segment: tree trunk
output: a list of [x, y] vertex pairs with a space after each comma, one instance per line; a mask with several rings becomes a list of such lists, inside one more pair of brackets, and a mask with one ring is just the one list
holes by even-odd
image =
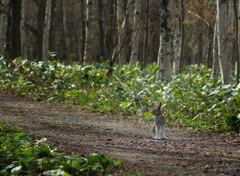
[[213, 63], [212, 56], [213, 58], [213, 52], [212, 54], [213, 50], [213, 41], [214, 31], [212, 26], [209, 26], [209, 35], [208, 37], [209, 41], [208, 48], [207, 63], [207, 67], [210, 68], [212, 67]]
[[163, 0], [161, 5], [162, 9], [161, 19], [162, 18], [161, 24], [160, 41], [160, 45], [158, 55], [158, 62], [159, 68], [157, 74], [157, 81], [160, 80], [170, 80], [171, 78], [171, 15], [171, 11], [170, 6], [171, 2], [168, 1], [170, 0]]
[[178, 11], [179, 11], [179, 5], [177, 0], [176, 4], [176, 8], [175, 25], [174, 42], [174, 54], [175, 58], [174, 56], [173, 66], [173, 70], [176, 75], [177, 71], [178, 69], [179, 71], [179, 63], [181, 51], [180, 43], [181, 41], [181, 30], [180, 32], [181, 26], [181, 17]]
[[147, 64], [148, 52], [148, 22], [149, 14], [148, 1], [150, 0], [146, 0], [146, 8], [145, 21], [146, 25], [145, 23], [145, 29], [146, 27], [145, 32], [144, 45], [143, 62], [145, 68]]
[[217, 29], [217, 25], [216, 23], [214, 31], [213, 46], [213, 67], [211, 77], [214, 81], [215, 82], [217, 82], [219, 75], [220, 69], [219, 65], [218, 52], [218, 38]]
[[63, 16], [63, 31], [64, 35], [65, 49], [65, 55], [67, 63], [71, 62], [70, 61], [70, 40], [69, 33], [67, 27], [68, 26], [67, 21], [67, 13], [66, 9], [67, 3], [66, 4], [67, 0], [62, 0]]
[[233, 29], [234, 15], [234, 10], [232, 5], [232, 1], [230, 0], [228, 2], [228, 9], [226, 11], [226, 15], [228, 16], [227, 23], [227, 30], [226, 30], [228, 37], [228, 51], [226, 51], [227, 53], [228, 58], [230, 58], [230, 65], [232, 65], [233, 55], [234, 55], [233, 52], [233, 44], [234, 46], [233, 41], [234, 43], [233, 36], [233, 31], [234, 33]]
[[52, 0], [51, 9], [51, 14], [50, 25], [50, 29], [49, 34], [50, 32], [49, 37], [49, 51], [56, 51], [55, 44], [55, 13], [56, 15], [55, 11], [56, 5], [56, 0]]
[[21, 55], [24, 57], [26, 57], [27, 52], [26, 49], [26, 34], [24, 26], [25, 16], [25, 0], [22, 0], [21, 9], [21, 20], [20, 24], [21, 36], [20, 34], [21, 38]]
[[[238, 29], [239, 31], [238, 22], [238, 15], [237, 8], [237, 4], [236, 0], [233, 0], [234, 6], [235, 17], [236, 33], [236, 47], [237, 45], [236, 54], [236, 68], [237, 72], [235, 73], [237, 73], [236, 78], [237, 76], [237, 84], [239, 84], [239, 77], [240, 71], [240, 67], [239, 62], [240, 64], [239, 59], [239, 45], [238, 47], [239, 43], [239, 39], [238, 35], [239, 33]], [[239, 6], [240, 8], [240, 4], [239, 2]]]
[[[115, 14], [113, 10], [114, 5], [114, 1], [112, 0], [108, 0], [108, 25], [107, 23], [108, 28], [106, 38], [106, 43], [108, 51], [109, 68], [107, 74], [108, 77], [112, 75], [113, 70], [112, 68], [115, 61], [124, 47], [124, 46], [129, 39], [129, 38], [131, 35], [131, 30], [126, 30], [125, 32], [125, 36], [122, 40], [120, 44], [121, 44], [118, 48], [119, 43], [118, 42], [119, 34], [117, 30], [115, 29], [116, 25], [117, 27], [116, 20], [113, 19], [116, 18], [114, 15]], [[124, 20], [126, 25], [127, 22], [127, 15], [126, 15]]]
[[[202, 36], [203, 32], [203, 24], [202, 19], [199, 19], [198, 20], [198, 25], [199, 31], [200, 35], [199, 33], [198, 46], [198, 55], [197, 64], [203, 63], [203, 40]], [[198, 9], [199, 15], [202, 18], [203, 18], [203, 0], [199, 0], [199, 4], [200, 8]]]
[[21, 14], [21, 0], [11, 0], [10, 5], [11, 3], [11, 19], [10, 36], [10, 56], [13, 60], [14, 59], [17, 57], [21, 56], [21, 34], [20, 30]]
[[81, 57], [82, 55], [80, 63], [81, 62], [83, 65], [84, 61], [84, 57], [85, 47], [86, 33], [86, 29], [85, 18], [86, 20], [84, 12], [85, 8], [84, 0], [81, 0], [81, 10], [82, 26], [82, 39], [81, 44], [82, 42], [81, 53]]
[[103, 17], [102, 12], [103, 6], [102, 2], [103, 4], [102, 0], [98, 0], [98, 8], [99, 12], [98, 10], [99, 22], [99, 44], [101, 57], [103, 57], [103, 59], [107, 59], [105, 58], [104, 49], [104, 36], [103, 21]]
[[132, 50], [131, 54], [130, 65], [138, 61], [139, 57], [139, 39], [140, 35], [139, 37], [140, 29], [140, 17], [141, 9], [142, 3], [141, 5], [141, 0], [135, 0], [135, 4], [134, 19], [133, 26], [132, 43]]
[[[118, 24], [117, 22], [118, 28], [118, 42], [116, 48], [117, 51], [121, 50], [120, 49], [121, 43], [123, 40], [124, 29], [123, 26], [123, 16], [124, 18], [123, 11], [123, 1], [121, 0], [117, 0], [117, 18]], [[122, 55], [120, 52], [118, 58], [119, 64], [123, 63], [122, 62]]]
[[179, 70], [180, 74], [182, 72], [183, 62], [183, 54], [184, 50], [183, 52], [184, 46], [185, 35], [184, 32], [185, 34], [184, 23], [184, 5], [183, 1], [185, 0], [181, 0], [181, 37], [182, 35], [181, 42], [181, 50], [179, 64]]
[[217, 14], [217, 18], [218, 44], [218, 57], [220, 62], [220, 66], [222, 78], [222, 82], [223, 84], [227, 84], [232, 83], [231, 70], [231, 60], [228, 56], [228, 43], [227, 24], [227, 18], [226, 14], [227, 8], [227, 0], [217, 0], [217, 7], [218, 11]]
[[47, 60], [48, 59], [49, 43], [49, 38], [50, 26], [51, 14], [51, 10], [52, 0], [46, 0], [46, 3], [45, 18], [44, 32], [43, 39], [43, 60]]
[[5, 52], [6, 56], [4, 56], [8, 59], [11, 59], [9, 58], [10, 54], [10, 43], [11, 39], [10, 34], [11, 16], [11, 10], [12, 2], [10, 1], [9, 3], [7, 19], [7, 23], [6, 38], [6, 45]]
[[113, 5], [114, 1], [112, 0], [108, 0], [107, 3], [108, 11], [108, 15], [107, 26], [108, 26], [106, 38], [106, 43], [108, 50], [108, 58], [109, 66], [107, 74], [108, 77], [113, 74], [112, 73], [113, 69], [112, 70], [113, 65], [114, 49], [115, 45], [114, 47], [113, 25], [114, 25], [113, 22]]
[[43, 42], [44, 27], [45, 21], [45, 12], [46, 4], [46, 0], [41, 0], [40, 2], [39, 0], [38, 9], [38, 16], [37, 33], [37, 57], [38, 61], [42, 60]]
[[124, 17], [121, 25], [121, 29], [119, 35], [119, 48], [121, 51], [119, 58], [119, 64], [121, 61], [121, 63], [125, 62], [129, 62], [128, 55], [129, 47], [124, 47], [121, 49], [120, 49], [123, 44], [129, 41], [124, 40], [126, 39], [126, 35], [130, 35], [130, 34], [132, 31], [132, 29], [129, 24], [130, 24], [129, 21], [131, 14], [131, 13], [133, 6], [133, 0], [126, 0], [127, 5], [124, 13]]
[[87, 28], [85, 28], [86, 34], [85, 44], [84, 59], [84, 63], [87, 63], [92, 61], [92, 46], [93, 48], [92, 44], [93, 28], [92, 29], [93, 18], [92, 20], [93, 14], [93, 4], [94, 0], [86, 0], [86, 23], [85, 27]]

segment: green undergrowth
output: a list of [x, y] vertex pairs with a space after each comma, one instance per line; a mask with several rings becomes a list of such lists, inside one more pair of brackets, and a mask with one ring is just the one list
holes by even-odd
[[81, 108], [91, 111], [106, 112], [110, 111], [125, 115], [133, 115], [150, 120], [154, 119], [150, 112], [159, 101], [163, 101], [163, 111], [166, 116], [168, 124], [189, 126], [194, 129], [208, 129], [220, 132], [234, 132], [239, 133], [240, 127], [239, 111], [240, 85], [222, 85], [219, 81], [215, 83], [211, 80], [211, 70], [202, 65], [192, 65], [185, 68], [182, 74], [172, 74], [172, 81], [156, 81], [156, 75], [158, 68], [157, 64], [152, 64], [144, 68], [138, 63], [132, 66], [126, 65], [120, 66], [116, 64], [113, 68], [113, 74], [109, 79], [106, 75], [108, 68], [108, 63], [94, 63], [86, 65], [75, 64], [65, 65], [58, 61], [47, 61], [33, 62], [26, 59], [18, 58], [7, 64], [3, 57], [0, 60], [0, 69], [1, 73], [0, 80], [0, 88], [8, 93], [17, 94], [21, 96], [29, 96], [36, 100], [44, 100], [57, 103], [72, 104], [78, 105]]
[[[21, 128], [17, 126], [13, 126], [4, 122], [5, 121], [0, 121], [0, 175], [33, 175], [56, 176], [60, 175], [64, 176], [85, 175], [106, 175], [110, 174], [115, 175], [131, 175], [123, 172], [123, 163], [119, 160], [115, 161], [111, 158], [102, 155], [91, 153], [93, 154], [87, 154], [87, 157], [85, 157], [74, 155], [69, 151], [65, 151], [57, 147], [50, 147], [50, 144], [45, 137], [37, 141], [35, 135], [29, 135], [23, 132]], [[135, 174], [136, 176], [142, 174]]]

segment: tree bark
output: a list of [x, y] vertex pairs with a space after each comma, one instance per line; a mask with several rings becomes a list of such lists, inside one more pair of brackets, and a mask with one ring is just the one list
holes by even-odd
[[213, 59], [212, 61], [213, 55], [212, 51], [213, 53], [213, 41], [214, 31], [212, 26], [209, 26], [209, 33], [208, 40], [209, 38], [208, 48], [207, 63], [207, 67], [210, 68], [211, 68], [213, 64]]
[[113, 63], [114, 51], [115, 48], [114, 43], [115, 43], [113, 34], [114, 31], [113, 26], [114, 28], [113, 19], [113, 5], [114, 1], [112, 0], [108, 0], [107, 3], [108, 11], [108, 15], [107, 26], [108, 26], [106, 38], [106, 43], [108, 50], [108, 58], [109, 66], [107, 74], [108, 78], [111, 74], [112, 76], [113, 68], [112, 70], [113, 65], [114, 61]]
[[55, 11], [56, 5], [56, 0], [52, 0], [51, 9], [51, 14], [50, 25], [50, 29], [49, 34], [50, 32], [49, 37], [49, 51], [56, 51], [55, 44], [55, 13], [56, 15]]
[[86, 33], [85, 44], [84, 59], [84, 63], [88, 63], [88, 62], [92, 61], [92, 46], [93, 48], [92, 43], [93, 30], [92, 28], [93, 18], [92, 20], [93, 14], [93, 4], [94, 0], [86, 0], [86, 23], [85, 27], [86, 27], [85, 29]]
[[[198, 55], [197, 64], [203, 63], [203, 40], [202, 36], [203, 32], [203, 24], [202, 19], [199, 19], [198, 20], [198, 25], [199, 31], [200, 35], [199, 33], [198, 46]], [[199, 11], [199, 16], [202, 18], [203, 18], [203, 0], [199, 0], [199, 7], [200, 7], [198, 11]]]
[[176, 75], [177, 71], [178, 69], [179, 71], [179, 64], [181, 52], [181, 46], [180, 48], [181, 44], [180, 46], [181, 40], [181, 30], [180, 32], [181, 26], [181, 17], [178, 11], [179, 11], [179, 6], [178, 1], [176, 1], [175, 18], [175, 25], [174, 42], [174, 57], [173, 66], [173, 70]]
[[223, 84], [227, 84], [232, 83], [231, 68], [231, 60], [228, 56], [228, 42], [227, 23], [227, 18], [226, 14], [227, 8], [227, 0], [217, 0], [217, 10], [218, 8], [217, 17], [217, 21], [218, 47], [218, 56], [220, 63], [220, 67], [222, 78], [222, 82]]
[[[123, 16], [124, 18], [123, 11], [123, 1], [121, 0], [117, 0], [117, 17], [118, 33], [118, 42], [116, 48], [117, 51], [121, 50], [120, 49], [121, 42], [123, 41], [124, 28], [123, 27]], [[122, 55], [120, 52], [118, 58], [119, 64], [123, 63], [122, 62]]]
[[7, 59], [11, 59], [9, 58], [10, 56], [10, 39], [11, 41], [10, 33], [10, 29], [11, 25], [10, 27], [11, 21], [11, 9], [12, 3], [10, 0], [9, 4], [7, 16], [7, 24], [6, 35], [5, 50], [5, 56]]
[[65, 55], [67, 63], [71, 62], [70, 61], [70, 40], [69, 33], [67, 27], [68, 26], [67, 21], [67, 13], [66, 9], [67, 3], [66, 4], [67, 0], [62, 0], [63, 16], [63, 29], [64, 35], [65, 51]]
[[[238, 22], [238, 15], [237, 8], [237, 4], [236, 0], [233, 0], [234, 6], [235, 17], [236, 33], [236, 47], [237, 45], [236, 54], [236, 66], [237, 74], [236, 76], [237, 80], [237, 84], [239, 84], [240, 67], [239, 56], [239, 45], [238, 47], [239, 43], [239, 39], [238, 35], [239, 33], [238, 29], [239, 31]], [[240, 3], [239, 6], [240, 8]]]
[[181, 0], [181, 37], [182, 35], [181, 42], [181, 50], [179, 64], [179, 70], [180, 74], [182, 72], [183, 60], [183, 53], [184, 51], [183, 52], [184, 46], [185, 35], [184, 20], [184, 12], [185, 14], [184, 10], [185, 12], [184, 8], [184, 4], [183, 1], [185, 0]]
[[170, 0], [163, 0], [161, 5], [162, 9], [161, 19], [162, 18], [161, 24], [160, 41], [160, 45], [158, 55], [158, 62], [159, 68], [157, 74], [157, 81], [159, 80], [163, 81], [164, 80], [168, 80], [168, 82], [171, 78], [171, 17], [170, 15], [171, 11], [170, 6], [171, 2], [168, 1]]
[[147, 64], [148, 50], [148, 24], [149, 14], [149, 10], [148, 6], [149, 0], [146, 0], [146, 8], [145, 21], [146, 25], [145, 23], [145, 29], [144, 44], [144, 52], [143, 57], [144, 55], [143, 62], [145, 68]]
[[140, 29], [140, 19], [141, 7], [142, 3], [141, 5], [141, 0], [135, 0], [135, 4], [134, 17], [133, 27], [132, 44], [132, 50], [131, 54], [130, 65], [138, 61], [139, 57], [139, 39], [140, 35], [139, 37]]
[[11, 3], [11, 19], [10, 36], [10, 56], [13, 60], [14, 59], [17, 57], [21, 56], [21, 34], [20, 30], [21, 16], [21, 0], [11, 0], [10, 5]]
[[26, 57], [27, 53], [26, 48], [26, 32], [24, 27], [25, 15], [25, 0], [22, 0], [21, 9], [21, 16], [20, 29], [21, 33], [20, 31], [21, 35], [20, 34], [21, 38], [21, 55], [24, 57]]
[[107, 59], [105, 58], [104, 45], [104, 36], [103, 21], [103, 17], [102, 12], [103, 6], [102, 2], [103, 4], [102, 0], [98, 0], [98, 8], [99, 24], [99, 39], [100, 53], [102, 58], [103, 56], [103, 59]]
[[124, 45], [130, 41], [125, 41], [126, 37], [129, 39], [129, 36], [126, 35], [129, 35], [132, 33], [132, 26], [128, 25], [131, 23], [129, 23], [131, 15], [132, 7], [133, 9], [133, 4], [134, 0], [126, 0], [127, 2], [126, 8], [124, 14], [123, 20], [121, 25], [121, 29], [119, 33], [119, 39], [118, 46], [121, 51], [120, 55], [119, 56], [119, 62], [120, 64], [124, 62], [129, 62], [128, 55], [128, 53], [129, 47], [123, 46], [121, 50], [121, 47], [123, 45]]
[[46, 0], [41, 0], [40, 2], [39, 0], [38, 9], [38, 16], [37, 33], [37, 57], [38, 61], [42, 60], [43, 43], [44, 26], [45, 22], [45, 12], [46, 4]]
[[82, 34], [82, 39], [81, 44], [82, 42], [81, 53], [81, 57], [82, 55], [80, 63], [81, 62], [83, 65], [84, 61], [84, 57], [85, 47], [86, 33], [86, 29], [85, 18], [86, 20], [85, 16], [85, 12], [84, 14], [85, 7], [84, 0], [81, 0], [81, 11], [82, 27], [82, 32], [81, 30]]
[[46, 0], [46, 4], [45, 17], [44, 34], [43, 35], [43, 56], [42, 60], [46, 60], [48, 59], [49, 43], [49, 36], [50, 30], [51, 14], [51, 10], [52, 0]]
[[[106, 74], [108, 77], [112, 75], [113, 69], [114, 68], [112, 68], [115, 61], [118, 57], [120, 53], [129, 39], [130, 36], [132, 31], [126, 28], [125, 35], [125, 36], [122, 40], [119, 47], [116, 47], [119, 45], [118, 40], [119, 34], [117, 30], [115, 29], [117, 25], [116, 22], [117, 24], [116, 20], [113, 19], [116, 18], [114, 15], [115, 14], [113, 10], [114, 2], [113, 0], [108, 0], [108, 27], [106, 39], [106, 43], [108, 51], [108, 54], [109, 66], [107, 74]], [[127, 24], [127, 15], [126, 15], [123, 23]], [[128, 8], [127, 12], [129, 10]]]
[[234, 14], [234, 9], [232, 5], [232, 1], [230, 0], [228, 2], [227, 8], [228, 6], [228, 8], [225, 13], [226, 13], [227, 17], [228, 17], [227, 22], [227, 28], [226, 33], [227, 31], [228, 45], [228, 50], [226, 55], [227, 55], [229, 59], [230, 57], [230, 65], [232, 65], [233, 55], [234, 55], [233, 52], [233, 44], [234, 46], [233, 41], [234, 43], [233, 36], [234, 30], [233, 30]]
[[220, 69], [219, 65], [218, 52], [218, 40], [217, 27], [217, 23], [215, 26], [214, 32], [213, 47], [213, 67], [211, 77], [212, 80], [213, 78], [214, 82], [217, 82], [219, 75]]

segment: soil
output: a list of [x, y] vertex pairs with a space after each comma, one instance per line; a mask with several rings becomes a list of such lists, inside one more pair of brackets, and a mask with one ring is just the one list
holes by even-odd
[[208, 131], [193, 131], [187, 132], [185, 128], [181, 127], [171, 127], [167, 126], [166, 135], [170, 140], [159, 140], [153, 139], [151, 134], [152, 122], [147, 122], [138, 118], [122, 116], [111, 113], [107, 114], [95, 113], [90, 113], [82, 110], [76, 106], [70, 107], [57, 105], [53, 105], [47, 102], [34, 101], [29, 98], [26, 98], [9, 95], [2, 92], [0, 95], [0, 120], [4, 120], [11, 124], [20, 126], [33, 133], [40, 134], [44, 137], [53, 142], [54, 145], [64, 149], [70, 149], [75, 154], [86, 156], [87, 153], [96, 153], [103, 154], [116, 160], [119, 159], [123, 161], [125, 170], [134, 173], [142, 173], [146, 175], [212, 175], [240, 175], [240, 136], [234, 134], [230, 135], [223, 133], [216, 133]]

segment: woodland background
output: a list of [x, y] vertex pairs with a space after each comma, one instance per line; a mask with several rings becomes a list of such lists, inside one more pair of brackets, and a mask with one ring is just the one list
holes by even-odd
[[[145, 160], [139, 160], [139, 155], [127, 154], [127, 157], [137, 156], [139, 163], [134, 162], [134, 166], [148, 170], [152, 167], [162, 170], [167, 170], [154, 166], [157, 165], [155, 156], [160, 156], [159, 162], [163, 162], [163, 155], [159, 155], [159, 145], [163, 153], [169, 152], [165, 158], [175, 158], [164, 163], [171, 171], [183, 173], [183, 168], [196, 172], [236, 175], [239, 171], [236, 158], [236, 148], [239, 144], [240, 123], [239, 44], [239, 20], [240, 2], [236, 0], [130, 0], [0, 0], [0, 89], [2, 112], [0, 112], [2, 119], [32, 128], [34, 124], [48, 135], [53, 134], [52, 138], [59, 140], [56, 136], [60, 136], [63, 143], [57, 142], [60, 146], [74, 147], [72, 135], [76, 135], [76, 148], [79, 148], [79, 137], [81, 133], [73, 133], [74, 122], [84, 134], [83, 138], [92, 144], [86, 146], [90, 150], [94, 149], [99, 140], [105, 144], [99, 147], [101, 152], [105, 146], [108, 154], [110, 144], [127, 151], [126, 145], [132, 151], [140, 150]], [[0, 147], [0, 175], [20, 174], [37, 175], [59, 175], [63, 174], [80, 175], [105, 174], [115, 172], [115, 166], [123, 166], [121, 161], [114, 161], [104, 155], [90, 154], [86, 157], [70, 156], [65, 153], [57, 153], [60, 148], [51, 150], [45, 143], [46, 137], [34, 143], [31, 135], [24, 134], [19, 128], [0, 121], [0, 136], [3, 136]], [[196, 131], [186, 138], [185, 132], [184, 139], [180, 137], [178, 127], [170, 132], [175, 142], [170, 141], [160, 146], [157, 141], [154, 149], [153, 143], [139, 136], [136, 131], [144, 129], [137, 126], [127, 126], [131, 132], [126, 130], [125, 123], [119, 123], [120, 119], [125, 119], [128, 124], [135, 120], [143, 124], [146, 132], [145, 121], [152, 121], [156, 118], [150, 112], [160, 100], [164, 104], [162, 108], [168, 127], [175, 126], [181, 127], [186, 125], [186, 130]], [[124, 130], [120, 133], [111, 128], [105, 132], [105, 127], [98, 128], [105, 123], [108, 127], [111, 120], [118, 128]], [[79, 116], [86, 111], [99, 113], [99, 118], [94, 114], [82, 119], [84, 123], [79, 123]], [[67, 105], [68, 107], [60, 112], [45, 102]], [[44, 113], [38, 104], [32, 106], [28, 98], [43, 102]], [[155, 154], [153, 164], [145, 159], [151, 154]], [[119, 136], [124, 137], [124, 141], [131, 141], [129, 146], [119, 140]], [[72, 115], [68, 112], [71, 106], [77, 107], [78, 116], [74, 107]], [[228, 135], [217, 135], [211, 131], [228, 133]], [[27, 98], [28, 99], [15, 99], [11, 94]], [[98, 139], [85, 137], [88, 133]], [[98, 124], [92, 116], [102, 121]], [[107, 136], [99, 138], [99, 133]], [[66, 135], [67, 139], [63, 138], [63, 130]], [[120, 142], [115, 144], [114, 138]], [[80, 145], [85, 145], [82, 139]], [[154, 152], [149, 154], [149, 148]], [[67, 123], [70, 118], [71, 126]], [[138, 142], [142, 138], [145, 142]], [[56, 112], [56, 117], [51, 113]], [[207, 134], [202, 130], [208, 130]], [[144, 146], [147, 152], [143, 152]], [[54, 118], [52, 122], [49, 117]], [[145, 164], [150, 163], [151, 167]], [[124, 126], [119, 128], [119, 124]]]
[[[214, 67], [212, 77], [218, 77], [220, 71], [223, 76], [222, 80], [223, 84], [232, 83], [232, 70], [236, 69], [236, 76], [239, 76], [238, 61], [238, 12], [240, 8], [237, 0], [222, 0], [214, 1], [199, 0], [195, 1], [189, 0], [164, 0], [160, 1], [156, 0], [63, 0], [1, 0], [0, 25], [0, 52], [11, 58], [22, 56], [26, 57], [30, 60], [37, 59], [38, 61], [58, 58], [66, 63], [77, 61], [81, 63], [101, 62], [108, 59], [110, 68], [114, 63], [123, 64], [128, 63], [132, 64], [138, 61], [144, 65], [154, 62], [158, 62], [159, 68], [157, 79], [166, 80], [171, 80], [171, 71], [176, 71], [187, 65], [194, 64], [203, 64], [210, 68]], [[109, 70], [107, 76], [111, 75], [112, 70]]]

